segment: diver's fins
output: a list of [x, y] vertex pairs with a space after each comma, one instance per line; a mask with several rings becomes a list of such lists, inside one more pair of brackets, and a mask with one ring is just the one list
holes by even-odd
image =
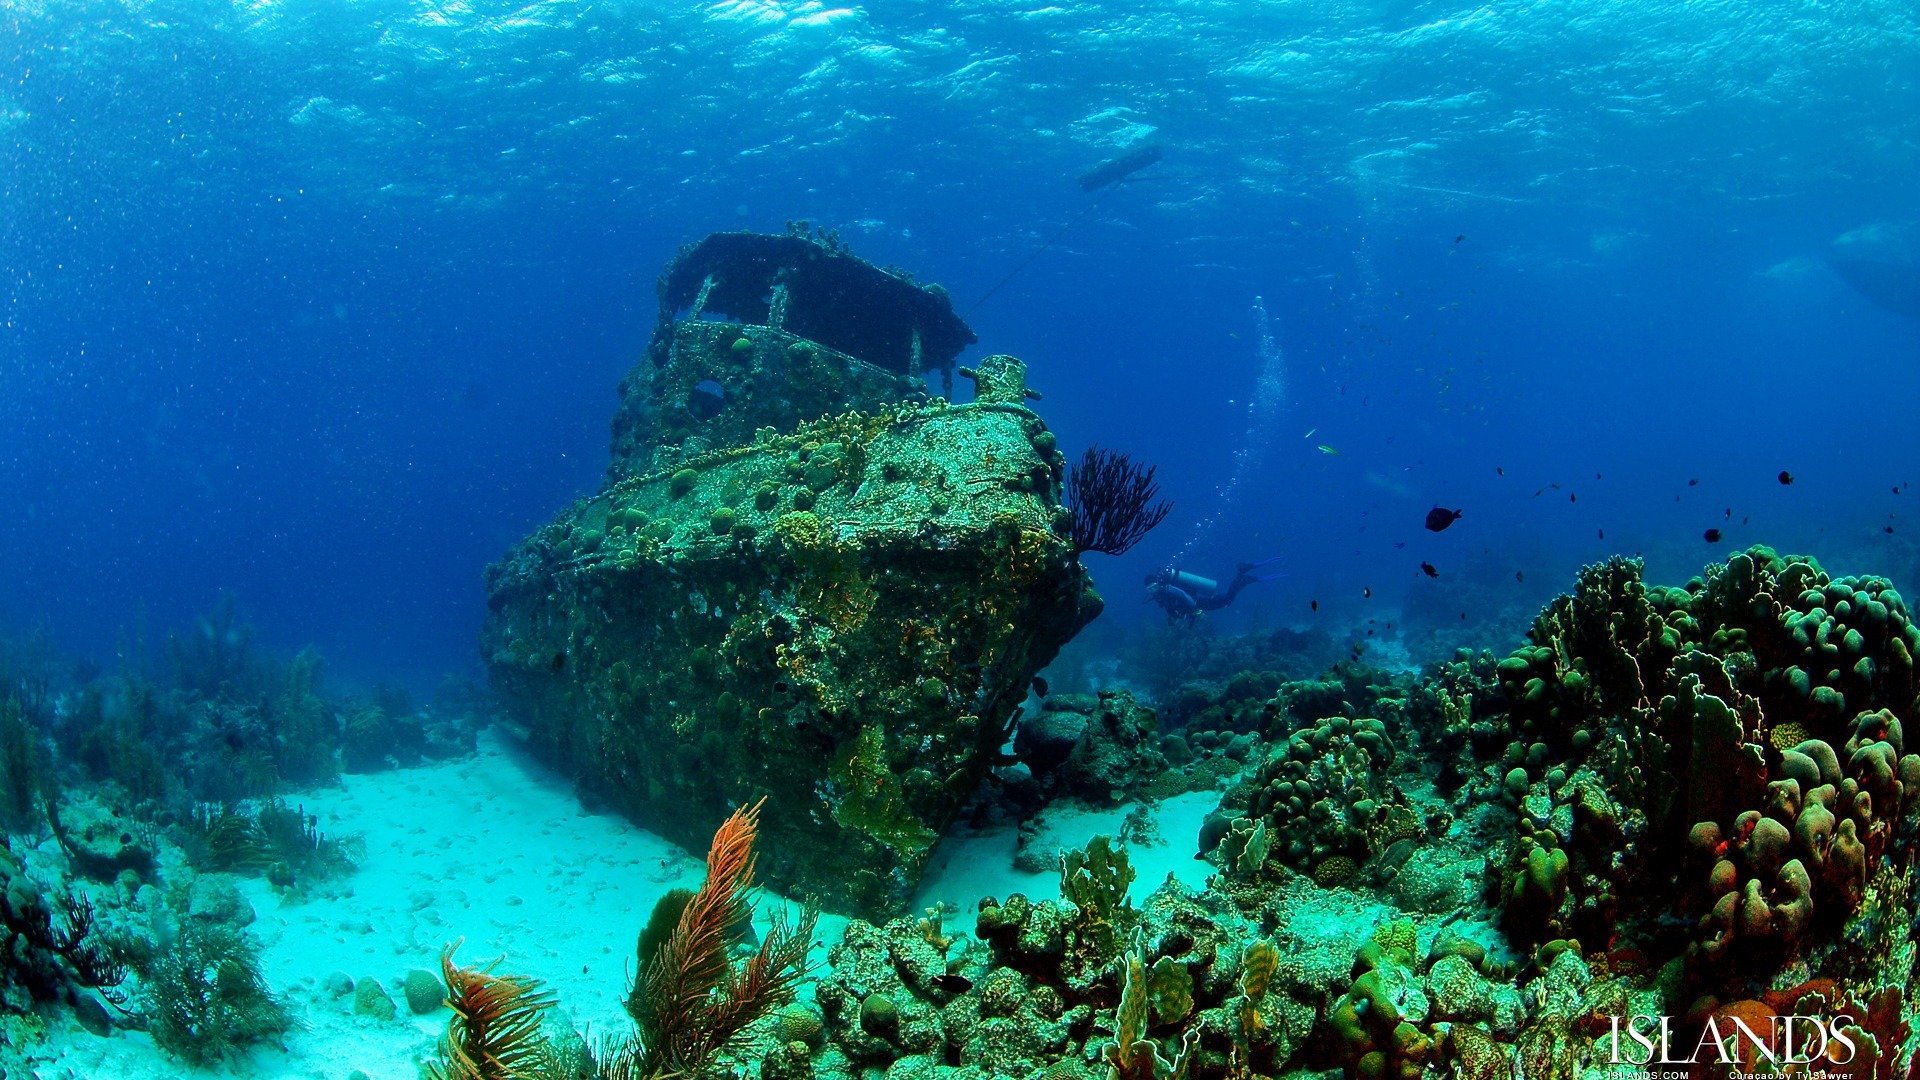
[[1256, 581], [1269, 581], [1286, 577], [1284, 570], [1274, 570], [1263, 573], [1254, 572], [1280, 562], [1283, 557], [1274, 557], [1256, 562], [1238, 564], [1236, 568], [1236, 576], [1248, 577]]

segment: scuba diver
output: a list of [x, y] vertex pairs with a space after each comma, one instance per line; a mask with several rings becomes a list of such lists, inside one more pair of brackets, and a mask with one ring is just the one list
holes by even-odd
[[1217, 581], [1169, 566], [1146, 576], [1147, 600], [1161, 606], [1167, 613], [1169, 620], [1192, 619], [1198, 612], [1219, 610], [1232, 603], [1242, 589], [1256, 582], [1274, 580], [1282, 576], [1280, 572], [1257, 573], [1260, 569], [1278, 562], [1278, 557], [1259, 562], [1238, 564], [1234, 577], [1223, 590]]

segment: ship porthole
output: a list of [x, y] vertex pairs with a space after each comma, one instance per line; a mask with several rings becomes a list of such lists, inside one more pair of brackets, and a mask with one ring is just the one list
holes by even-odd
[[703, 422], [713, 419], [724, 409], [726, 402], [726, 388], [714, 379], [704, 379], [695, 384], [689, 393], [686, 404], [689, 411], [696, 419]]

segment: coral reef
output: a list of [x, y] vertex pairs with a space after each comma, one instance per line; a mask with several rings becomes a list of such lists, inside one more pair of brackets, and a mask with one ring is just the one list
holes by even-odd
[[[30, 1042], [63, 1012], [98, 1036], [123, 1028], [148, 1030], [159, 1048], [189, 1063], [215, 1065], [290, 1031], [290, 1016], [260, 978], [257, 952], [243, 929], [255, 916], [231, 874], [263, 875], [281, 896], [295, 901], [319, 884], [351, 873], [362, 849], [358, 837], [324, 835], [314, 816], [272, 794], [296, 783], [325, 783], [338, 777], [340, 702], [320, 695], [320, 658], [309, 651], [284, 662], [252, 646], [252, 633], [228, 600], [190, 631], [169, 637], [163, 674], [150, 677], [143, 647], [129, 647], [120, 671], [107, 675], [82, 663], [58, 670], [48, 659], [31, 680], [6, 671], [6, 682], [32, 692], [0, 700], [0, 908], [0, 1019], [9, 1026], [2, 1069], [27, 1066]], [[470, 732], [483, 699], [472, 696], [463, 709], [444, 712]]]
[[[1158, 736], [1171, 760], [1175, 734], [1193, 751], [1228, 733], [1251, 740], [1250, 767], [1205, 825], [1200, 843], [1221, 870], [1199, 894], [1169, 879], [1137, 906], [1121, 900], [1132, 875], [1125, 850], [1102, 840], [1065, 860], [1061, 900], [983, 899], [972, 938], [932, 934], [911, 919], [851, 926], [818, 990], [828, 1038], [811, 1059], [814, 1075], [1168, 1077], [1316, 1076], [1571, 1080], [1647, 1060], [1634, 1044], [1612, 1042], [1615, 1018], [1664, 1017], [1675, 1054], [1707, 1043], [1698, 1076], [1789, 1058], [1797, 1069], [1888, 1080], [1909, 1074], [1920, 1046], [1907, 989], [1916, 975], [1915, 837], [1920, 830], [1920, 760], [1903, 741], [1918, 706], [1912, 657], [1920, 642], [1903, 599], [1881, 578], [1832, 578], [1811, 560], [1753, 548], [1680, 588], [1647, 587], [1631, 559], [1597, 564], [1538, 616], [1528, 644], [1506, 658], [1464, 649], [1415, 680], [1380, 678], [1355, 667], [1329, 678], [1283, 681], [1249, 674], [1229, 693], [1192, 698], [1183, 715], [1219, 726]], [[1775, 1017], [1821, 1017], [1825, 1042], [1784, 1041]], [[1712, 1041], [1740, 1023], [1760, 1034]]]
[[22, 860], [0, 834], [0, 1010], [24, 1014], [37, 1004], [77, 1002], [86, 989], [95, 989], [117, 1006], [127, 999], [118, 989], [128, 974], [126, 961], [98, 928], [95, 905], [88, 893], [68, 883], [50, 890], [33, 878]]
[[1257, 878], [1271, 858], [1308, 874], [1324, 884], [1347, 880], [1367, 860], [1398, 845], [1411, 845], [1425, 835], [1426, 825], [1419, 811], [1410, 806], [1388, 775], [1396, 754], [1384, 723], [1377, 719], [1334, 716], [1294, 733], [1283, 745], [1274, 748], [1249, 778], [1228, 795], [1215, 819], [1223, 830], [1212, 857], [1233, 876]]

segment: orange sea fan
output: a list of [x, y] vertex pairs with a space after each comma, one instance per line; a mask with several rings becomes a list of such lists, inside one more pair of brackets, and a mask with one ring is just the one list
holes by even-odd
[[460, 941], [446, 947], [441, 956], [448, 1005], [454, 1012], [440, 1046], [441, 1062], [427, 1069], [434, 1080], [506, 1080], [543, 1075], [550, 1064], [551, 1051], [541, 1031], [545, 1012], [555, 1000], [533, 979], [515, 976], [495, 976], [483, 969], [459, 967], [452, 959]]
[[791, 999], [795, 984], [803, 976], [817, 914], [809, 909], [793, 927], [779, 917], [755, 954], [736, 970], [728, 955], [751, 918], [750, 892], [755, 861], [753, 850], [762, 801], [736, 810], [716, 831], [707, 859], [707, 876], [698, 892], [686, 901], [670, 936], [643, 964], [627, 1006], [639, 1027], [648, 1073], [691, 1070], [756, 1019]]

